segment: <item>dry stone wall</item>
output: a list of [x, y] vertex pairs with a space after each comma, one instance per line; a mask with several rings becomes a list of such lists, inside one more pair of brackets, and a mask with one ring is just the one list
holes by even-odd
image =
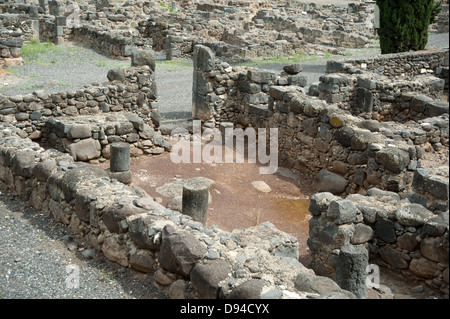
[[54, 150], [46, 150], [22, 135], [22, 131], [7, 123], [0, 122], [0, 179], [8, 190], [43, 213], [66, 225], [72, 233], [79, 235], [94, 248], [102, 251], [108, 259], [125, 267], [131, 267], [142, 272], [154, 273], [156, 283], [166, 290], [170, 297], [180, 299], [252, 298], [298, 299], [313, 298], [355, 298], [354, 294], [341, 288], [329, 278], [318, 276], [298, 262], [298, 242], [296, 238], [278, 230], [269, 222], [254, 227], [226, 232], [215, 226], [206, 227], [187, 216], [165, 208], [156, 202], [140, 188], [125, 185], [110, 177], [107, 171], [84, 163], [75, 162], [71, 156]]
[[156, 101], [157, 89], [154, 77], [154, 58], [152, 52], [146, 51], [140, 51], [133, 54], [133, 66], [110, 70], [107, 75], [110, 82], [102, 84], [95, 84], [75, 91], [54, 93], [50, 94], [43, 91], [36, 91], [31, 94], [11, 96], [0, 95], [0, 111], [1, 121], [13, 124], [21, 130], [21, 135], [70, 153], [77, 160], [85, 161], [102, 156], [106, 158], [110, 157], [109, 149], [111, 143], [122, 141], [131, 144], [131, 155], [138, 156], [145, 153], [159, 154], [170, 149], [170, 144], [154, 129], [159, 127], [160, 119]]
[[[216, 58], [212, 50], [204, 46], [197, 45], [194, 50], [194, 84], [193, 101], [194, 119], [213, 122], [218, 128], [222, 122], [231, 122], [238, 128], [255, 127], [279, 129], [279, 153], [282, 164], [314, 174], [319, 190], [350, 194], [360, 190], [375, 187], [397, 192], [406, 190], [411, 186], [414, 170], [420, 166], [420, 160], [426, 151], [434, 150], [438, 151], [448, 146], [448, 103], [439, 103], [429, 98], [421, 113], [423, 117], [416, 117], [417, 122], [398, 123], [390, 121], [379, 122], [370, 115], [365, 117], [354, 116], [340, 104], [329, 104], [325, 101], [305, 94], [306, 79], [301, 73], [301, 66], [295, 64], [286, 66], [281, 74], [244, 67], [232, 67]], [[372, 83], [367, 76], [354, 77], [350, 82], [346, 74], [329, 74], [322, 77], [328, 81], [320, 88], [335, 86], [340, 93], [339, 85], [343, 84], [348, 87], [359, 84], [365, 87], [371, 87]], [[435, 92], [439, 97], [442, 93], [443, 86], [438, 85]], [[398, 97], [405, 103], [407, 93]], [[442, 80], [435, 78], [430, 79], [442, 84]], [[408, 119], [418, 114], [410, 112]], [[409, 104], [417, 105], [414, 101]], [[354, 112], [359, 115], [363, 112]]]
[[375, 188], [368, 190], [366, 195], [355, 194], [342, 198], [326, 192], [316, 194], [312, 196], [309, 210], [312, 216], [309, 225], [309, 234], [308, 243], [313, 259], [309, 266], [319, 274], [333, 277], [338, 260], [339, 252], [345, 244], [361, 245], [367, 248], [369, 252], [370, 261], [387, 267], [406, 276], [412, 280], [418, 280], [438, 289], [444, 294], [448, 295], [449, 289], [448, 269], [449, 253], [448, 234], [449, 230], [448, 197], [448, 167], [441, 167], [441, 178], [431, 177], [425, 183], [422, 179], [422, 188], [433, 180], [439, 187], [431, 187], [435, 190], [442, 188], [447, 200], [447, 211], [436, 210], [432, 212], [420, 204], [411, 202], [406, 198], [400, 197], [397, 193], [385, 191]]

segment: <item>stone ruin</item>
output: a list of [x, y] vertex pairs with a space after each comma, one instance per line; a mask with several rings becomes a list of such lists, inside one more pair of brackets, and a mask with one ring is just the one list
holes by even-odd
[[[65, 225], [112, 261], [139, 271], [154, 273], [155, 280], [173, 298], [365, 298], [365, 267], [369, 262], [379, 264], [425, 283], [448, 296], [448, 220], [449, 198], [448, 167], [422, 166], [422, 161], [441, 156], [448, 162], [448, 103], [441, 98], [448, 95], [448, 49], [396, 54], [363, 59], [327, 62], [327, 71], [317, 83], [308, 83], [299, 64], [286, 65], [280, 74], [248, 67], [233, 66], [234, 62], [251, 58], [303, 54], [343, 53], [345, 47], [366, 47], [376, 35], [368, 20], [372, 5], [351, 4], [347, 9], [288, 1], [279, 5], [264, 1], [230, 1], [226, 3], [163, 2], [129, 1], [122, 5], [116, 5], [106, 0], [85, 2], [78, 7], [55, 0], [0, 2], [1, 61], [6, 65], [21, 64], [21, 43], [33, 39], [61, 44], [65, 41], [82, 42], [112, 56], [132, 59], [131, 67], [109, 70], [106, 83], [91, 85], [73, 92], [48, 93], [40, 91], [18, 96], [0, 95], [0, 181], [20, 199]], [[170, 151], [171, 145], [165, 136], [157, 106], [157, 89], [155, 79], [155, 55], [161, 52], [169, 59], [191, 55], [194, 61], [193, 118], [212, 128], [278, 128], [280, 164], [311, 174], [318, 192], [311, 199], [309, 210], [311, 214], [308, 244], [313, 259], [308, 268], [298, 262], [298, 240], [267, 222], [254, 227], [226, 232], [215, 226], [207, 226], [192, 217], [160, 205], [141, 189], [131, 185], [128, 158]], [[101, 157], [111, 159], [111, 169], [103, 170], [85, 163]], [[345, 264], [353, 261], [360, 266], [353, 274], [347, 273]], [[75, 10], [80, 19], [79, 25], [69, 23]], [[436, 29], [443, 33], [445, 29], [441, 17]]]

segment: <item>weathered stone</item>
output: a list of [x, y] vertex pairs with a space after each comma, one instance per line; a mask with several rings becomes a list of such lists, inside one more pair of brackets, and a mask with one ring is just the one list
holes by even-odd
[[333, 201], [330, 205], [327, 214], [328, 217], [334, 219], [335, 224], [341, 224], [350, 223], [356, 221], [357, 209], [353, 202], [349, 200], [344, 199], [344, 200]]
[[287, 65], [283, 67], [283, 69], [286, 73], [291, 74], [297, 74], [301, 72], [303, 70], [301, 64], [299, 63], [292, 63], [294, 64]]
[[[154, 250], [155, 251], [159, 250], [161, 242], [158, 238], [160, 238], [160, 233], [162, 229], [165, 225], [172, 225], [173, 223], [168, 220], [157, 220], [154, 216], [143, 213], [144, 214], [132, 215], [127, 217], [126, 219], [128, 226], [128, 232], [131, 238], [134, 243], [138, 248]], [[160, 205], [156, 201], [155, 204]]]
[[110, 168], [112, 172], [125, 172], [130, 170], [130, 145], [127, 143], [123, 143], [120, 142], [116, 143], [112, 143], [110, 147], [111, 160], [110, 161]]
[[355, 225], [355, 231], [351, 240], [351, 244], [362, 244], [372, 239], [374, 234], [374, 233], [371, 227], [366, 225], [362, 223], [359, 223]]
[[382, 165], [392, 172], [395, 173], [400, 173], [408, 166], [410, 159], [409, 154], [402, 150], [396, 148], [392, 148], [388, 147], [381, 150], [376, 154], [375, 159], [377, 163]]
[[217, 299], [219, 296], [220, 288], [219, 283], [225, 279], [228, 278], [228, 274], [231, 273], [231, 266], [228, 262], [219, 259], [217, 260], [208, 261], [201, 264], [197, 264], [192, 270], [190, 274], [190, 278], [192, 285], [200, 295], [202, 299]]
[[410, 251], [414, 251], [418, 244], [417, 238], [417, 234], [415, 233], [409, 233], [409, 232], [402, 235], [397, 238], [397, 245], [402, 249], [404, 249]]
[[338, 142], [342, 145], [346, 147], [350, 147], [351, 143], [351, 137], [353, 136], [354, 132], [354, 130], [348, 127], [342, 127], [335, 131], [334, 137], [335, 137]]
[[323, 169], [315, 176], [314, 181], [314, 185], [318, 192], [329, 192], [334, 194], [338, 194], [344, 192], [348, 182], [345, 178], [341, 176]]
[[288, 77], [288, 84], [290, 85], [294, 85], [302, 87], [306, 87], [308, 83], [308, 79], [307, 77], [303, 75], [297, 74], [298, 75], [293, 75]]
[[67, 149], [69, 153], [75, 160], [82, 161], [87, 161], [96, 158], [100, 157], [101, 153], [101, 147], [99, 141], [89, 138], [80, 141], [76, 143], [70, 144]]
[[69, 132], [69, 137], [73, 138], [71, 139], [76, 139], [80, 138], [81, 139], [86, 138], [90, 138], [91, 136], [91, 130], [90, 126], [86, 125], [78, 124], [76, 124], [72, 126]]
[[448, 253], [443, 246], [443, 242], [442, 238], [436, 237], [427, 237], [422, 240], [420, 244], [420, 250], [422, 255], [427, 258], [433, 261], [441, 263], [448, 263], [449, 259]]
[[296, 278], [294, 284], [295, 287], [298, 291], [318, 294], [323, 296], [321, 297], [331, 296], [334, 294], [341, 294], [346, 297], [352, 299], [356, 297], [350, 292], [343, 290], [336, 282], [331, 279], [327, 277], [322, 276], [318, 276], [306, 273], [300, 273]]
[[122, 198], [114, 203], [113, 205], [106, 209], [106, 210], [102, 216], [103, 222], [110, 232], [119, 233], [125, 230], [121, 229], [120, 222], [125, 219], [129, 216], [139, 214], [146, 212], [146, 210], [138, 206], [134, 205], [134, 198]]
[[115, 81], [124, 82], [126, 78], [125, 75], [124, 70], [121, 68], [117, 69], [112, 69], [108, 71], [107, 76], [108, 80], [111, 82]]
[[125, 267], [129, 266], [128, 259], [128, 255], [127, 255], [125, 247], [121, 244], [117, 238], [113, 236], [106, 238], [102, 246], [102, 250], [105, 256], [105, 257], [114, 262], [116, 262]]
[[425, 258], [413, 258], [410, 263], [409, 268], [409, 270], [419, 277], [428, 278], [433, 278], [436, 270], [436, 263], [432, 261]]
[[394, 212], [397, 219], [399, 223], [405, 226], [421, 226], [426, 223], [428, 219], [432, 218], [435, 215], [420, 204], [411, 204], [402, 207], [398, 209]]
[[328, 192], [324, 192], [320, 193], [317, 193], [312, 196], [310, 200], [309, 207], [309, 211], [313, 216], [317, 216], [321, 214], [321, 212], [326, 212], [332, 200], [336, 199], [336, 198], [332, 193]]
[[134, 66], [141, 66], [145, 65], [149, 66], [152, 71], [155, 71], [155, 59], [154, 55], [155, 55], [154, 51], [150, 49], [145, 49], [147, 50], [141, 50], [135, 51], [131, 53], [131, 65]]
[[395, 268], [400, 269], [407, 269], [408, 267], [408, 263], [402, 258], [400, 254], [393, 249], [387, 246], [384, 246], [380, 248], [379, 253], [382, 259], [388, 264]]
[[134, 127], [132, 123], [127, 121], [128, 122], [123, 122], [116, 124], [115, 128], [116, 130], [116, 134], [119, 135], [123, 135], [128, 134], [133, 132]]
[[12, 159], [12, 169], [14, 173], [20, 176], [25, 177], [31, 177], [35, 164], [35, 156], [34, 152], [24, 151], [18, 151], [14, 156]]
[[37, 178], [40, 181], [46, 182], [48, 178], [52, 175], [52, 173], [56, 171], [57, 167], [56, 162], [52, 160], [45, 160], [47, 161], [40, 162], [35, 165], [33, 169], [33, 176]]
[[397, 193], [389, 191], [379, 189], [379, 188], [374, 187], [367, 190], [366, 194], [367, 196], [386, 197], [390, 198], [395, 201], [399, 201], [400, 200], [400, 196]]
[[183, 214], [190, 216], [196, 221], [206, 224], [207, 217], [208, 213], [209, 185], [210, 184], [197, 180], [190, 183], [183, 185], [182, 200], [182, 208]]
[[447, 211], [442, 213], [437, 216], [431, 218], [425, 223], [424, 230], [427, 235], [434, 236], [443, 236], [449, 224], [449, 212]]
[[247, 72], [247, 76], [248, 80], [257, 83], [262, 84], [266, 84], [270, 83], [275, 80], [276, 76], [274, 72], [266, 71], [254, 70], [250, 70], [248, 71]]
[[215, 56], [211, 49], [205, 46], [201, 45], [195, 45], [193, 54], [194, 60], [193, 58], [194, 64], [194, 70], [206, 71], [210, 71], [214, 68], [215, 64]]
[[366, 281], [367, 275], [366, 270], [369, 258], [367, 249], [362, 246], [347, 244], [342, 247], [340, 251], [336, 268], [336, 282], [340, 287], [353, 293], [354, 293], [357, 298], [364, 299], [367, 297], [367, 290]]
[[238, 286], [232, 290], [230, 294], [227, 297], [227, 299], [261, 299], [261, 294], [263, 289], [266, 283], [262, 280], [256, 279], [251, 279], [247, 281], [246, 281]]
[[375, 234], [382, 240], [387, 243], [394, 243], [396, 239], [396, 235], [395, 231], [394, 222], [391, 221], [383, 218], [378, 220], [375, 224]]
[[208, 248], [193, 235], [187, 232], [181, 231], [176, 231], [172, 226], [165, 226], [162, 232], [162, 242], [160, 248], [159, 261], [162, 267], [170, 271], [181, 275], [188, 276], [195, 265], [206, 253]]
[[137, 270], [141, 272], [148, 273], [153, 273], [157, 267], [157, 263], [154, 257], [149, 251], [145, 250], [138, 250], [133, 253], [130, 254], [129, 262], [130, 266]]

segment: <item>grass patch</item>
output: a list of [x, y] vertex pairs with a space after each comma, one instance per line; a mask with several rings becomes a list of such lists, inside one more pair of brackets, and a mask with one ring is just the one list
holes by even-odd
[[110, 61], [102, 59], [99, 59], [96, 64], [97, 64], [98, 67], [103, 68], [110, 70], [111, 69], [125, 67], [129, 67], [130, 65], [130, 61]]
[[157, 60], [156, 63], [156, 69], [160, 68], [166, 70], [170, 71], [168, 72], [174, 71], [174, 68], [193, 68], [193, 61], [190, 59], [174, 59], [172, 60]]
[[41, 43], [37, 40], [33, 40], [24, 42], [22, 49], [22, 56], [25, 63], [30, 64], [36, 64], [47, 65], [54, 64], [59, 62], [63, 62], [62, 60], [66, 58], [76, 58], [81, 56], [82, 52], [82, 48], [76, 46], [56, 45], [49, 41]]

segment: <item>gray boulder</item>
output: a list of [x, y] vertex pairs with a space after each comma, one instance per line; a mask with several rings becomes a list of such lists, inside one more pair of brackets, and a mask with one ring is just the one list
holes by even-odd
[[228, 277], [228, 275], [231, 271], [231, 266], [229, 262], [222, 260], [218, 259], [216, 260], [208, 261], [202, 264], [198, 264], [191, 270], [190, 277], [192, 285], [200, 295], [202, 299], [217, 299], [219, 296], [220, 288], [219, 283]]
[[323, 168], [316, 176], [314, 179], [314, 186], [318, 192], [329, 192], [334, 194], [338, 194], [344, 192], [348, 182], [345, 178], [337, 174], [328, 171]]
[[395, 173], [399, 173], [403, 171], [408, 165], [410, 161], [410, 158], [408, 153], [402, 150], [395, 148], [388, 147], [381, 150], [376, 153], [375, 159], [378, 164], [382, 165], [392, 172]]
[[295, 288], [300, 291], [309, 293], [318, 294], [323, 298], [328, 298], [333, 296], [333, 295], [347, 299], [353, 299], [356, 297], [350, 292], [344, 290], [338, 286], [338, 284], [331, 279], [327, 277], [322, 276], [318, 276], [306, 273], [300, 273], [296, 278], [294, 284]]
[[404, 206], [398, 209], [394, 212], [397, 219], [399, 223], [405, 226], [411, 226], [415, 227], [424, 225], [428, 220], [435, 216], [435, 215], [420, 204], [409, 204], [411, 205]]
[[159, 256], [159, 264], [165, 269], [174, 273], [188, 277], [192, 269], [199, 260], [207, 253], [207, 249], [205, 245], [193, 235], [187, 232], [181, 231], [177, 231], [171, 226], [169, 225], [164, 227], [162, 234], [162, 239]]

